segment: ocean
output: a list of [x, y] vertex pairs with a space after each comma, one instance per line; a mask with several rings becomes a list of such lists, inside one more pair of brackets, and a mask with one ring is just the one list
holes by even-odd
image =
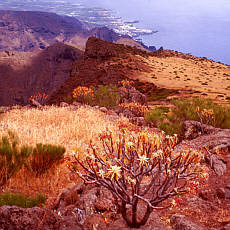
[[[92, 7], [92, 6], [115, 10], [117, 15], [121, 17], [124, 20], [137, 20], [140, 22], [134, 25], [139, 28], [150, 29], [158, 32], [151, 35], [140, 36], [146, 45], [155, 45], [158, 49], [161, 45], [165, 49], [169, 49], [191, 54], [196, 56], [205, 57], [230, 65], [230, 0], [163, 0], [159, 1], [151, 0], [131, 0], [127, 1], [121, 0], [84, 0], [84, 4]], [[76, 2], [76, 0], [71, 1]]]
[[[186, 53], [190, 53], [195, 56], [204, 57], [230, 65], [230, 0], [163, 0], [159, 1], [153, 0], [130, 0], [128, 1], [120, 0], [31, 0], [1, 0], [0, 5], [0, 9], [23, 10], [31, 10], [48, 11], [76, 17], [83, 20], [87, 20], [94, 23], [111, 27], [118, 32], [126, 33], [127, 31], [132, 35], [138, 35], [147, 46], [153, 45], [157, 48], [161, 47]], [[159, 31], [150, 35], [143, 35], [142, 31], [152, 31]], [[122, 22], [133, 22], [127, 24]]]

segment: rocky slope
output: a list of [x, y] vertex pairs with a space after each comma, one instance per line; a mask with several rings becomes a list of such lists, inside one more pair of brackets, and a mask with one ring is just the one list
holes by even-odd
[[[128, 79], [133, 79], [133, 77], [141, 71], [148, 72], [150, 71], [150, 68], [141, 61], [140, 62], [140, 57], [147, 57], [152, 55], [151, 53], [138, 49], [135, 47], [126, 46], [122, 44], [116, 44], [98, 39], [94, 37], [90, 37], [86, 44], [86, 48], [84, 54], [81, 59], [73, 63], [70, 73], [70, 76], [64, 84], [53, 94], [51, 96], [48, 103], [59, 103], [64, 100], [66, 96], [71, 96], [74, 88], [81, 85], [86, 86], [91, 86], [104, 85], [111, 84], [118, 85], [121, 80]], [[154, 84], [147, 82], [143, 83], [137, 80], [135, 83], [135, 87], [142, 92], [155, 92], [158, 90]]]
[[26, 52], [8, 51], [0, 52], [0, 105], [26, 104], [28, 98], [32, 95], [39, 93], [43, 93], [49, 94], [53, 91], [57, 90], [64, 81], [68, 78], [70, 69], [73, 61], [76, 61], [82, 55], [82, 51], [62, 43], [57, 43], [43, 50], [34, 52]]

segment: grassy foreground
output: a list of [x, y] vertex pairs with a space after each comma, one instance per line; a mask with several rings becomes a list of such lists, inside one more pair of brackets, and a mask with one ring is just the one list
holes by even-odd
[[[52, 107], [45, 107], [44, 110], [23, 108], [11, 110], [2, 116], [0, 120], [0, 137], [6, 135], [8, 130], [15, 132], [18, 136], [20, 141], [20, 145], [27, 145], [34, 146], [38, 143], [60, 145], [64, 146], [66, 149], [66, 156], [71, 156], [73, 149], [79, 148], [83, 150], [87, 148], [91, 139], [95, 144], [99, 143], [98, 135], [108, 129], [115, 132], [118, 129], [117, 122], [112, 120], [105, 114], [98, 110], [89, 108], [83, 106], [76, 110], [70, 108]], [[64, 189], [75, 184], [78, 180], [76, 175], [70, 173], [66, 162], [57, 167], [58, 168], [38, 177], [28, 175], [28, 171], [23, 169], [14, 177], [9, 180], [7, 184], [3, 187], [3, 191], [7, 191], [21, 193], [28, 195], [33, 196], [39, 193], [45, 194], [47, 198], [47, 205], [50, 206], [55, 200], [60, 192]]]

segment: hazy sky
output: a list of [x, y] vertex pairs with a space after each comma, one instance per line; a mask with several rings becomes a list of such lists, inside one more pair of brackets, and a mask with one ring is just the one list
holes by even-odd
[[[84, 0], [84, 3], [90, 6], [99, 6], [110, 9], [116, 10], [123, 19], [138, 19], [140, 22], [139, 27], [151, 29], [160, 31], [152, 36], [146, 36], [142, 39], [149, 45], [163, 46], [168, 49], [173, 49], [185, 52], [190, 52], [198, 56], [205, 56], [219, 60], [230, 64], [230, 59], [229, 55], [230, 51], [230, 45], [229, 41], [230, 37], [230, 0], [162, 0], [158, 1], [154, 0], [131, 0], [127, 1], [121, 0]], [[78, 0], [70, 0], [73, 1], [78, 2]]]

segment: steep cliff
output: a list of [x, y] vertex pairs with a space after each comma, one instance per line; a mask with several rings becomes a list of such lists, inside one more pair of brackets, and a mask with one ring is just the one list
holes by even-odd
[[82, 54], [80, 50], [62, 43], [57, 43], [52, 46], [48, 47], [44, 50], [35, 52], [26, 52], [8, 51], [0, 52], [0, 105], [26, 104], [27, 100], [30, 96], [40, 92], [40, 93], [44, 92], [48, 94], [58, 89], [65, 81], [69, 76], [69, 71], [73, 61], [77, 61]]

